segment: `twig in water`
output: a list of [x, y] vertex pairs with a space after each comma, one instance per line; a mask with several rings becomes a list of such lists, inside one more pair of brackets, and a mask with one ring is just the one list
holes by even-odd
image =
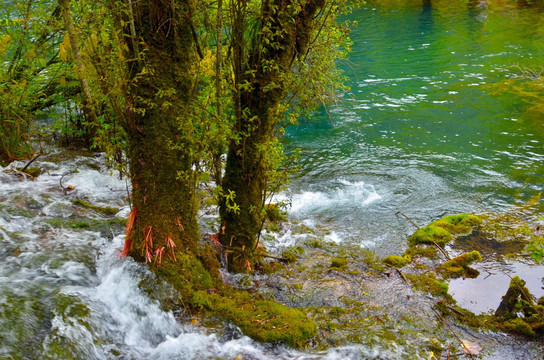
[[21, 172], [25, 173], [26, 169], [38, 158], [42, 155], [40, 154], [39, 154], [32, 159], [22, 168]]
[[[450, 260], [451, 258], [443, 248], [437, 243], [434, 240], [430, 239], [430, 240], [438, 250], [440, 250], [447, 260]], [[402, 215], [409, 221], [418, 229], [421, 230], [421, 228], [413, 221], [406, 215], [403, 212], [399, 211], [398, 212], [394, 214], [396, 215], [400, 214]]]
[[440, 314], [440, 313], [435, 310], [436, 309], [431, 308], [431, 309], [440, 319], [446, 326], [450, 331], [457, 339], [463, 347], [466, 353], [473, 359], [474, 359], [474, 357], [472, 353], [467, 347], [464, 343], [459, 337], [453, 330], [450, 326]]
[[409, 221], [418, 229], [421, 229], [414, 221], [410, 219], [407, 215], [400, 211], [398, 211], [398, 212], [394, 214], [396, 215], [400, 214], [402, 215]]
[[68, 187], [64, 187], [62, 181], [65, 176], [69, 174], [70, 173], [66, 173], [62, 175], [59, 181], [59, 183], [65, 195], [67, 195], [68, 191], [73, 190], [73, 188], [70, 184]]

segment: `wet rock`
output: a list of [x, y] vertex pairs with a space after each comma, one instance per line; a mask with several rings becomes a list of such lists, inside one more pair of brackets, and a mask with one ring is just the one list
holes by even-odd
[[535, 311], [535, 305], [533, 301], [532, 296], [529, 291], [525, 286], [525, 281], [516, 276], [511, 279], [510, 285], [499, 306], [495, 312], [495, 316], [501, 317], [512, 318], [517, 317], [517, 312], [522, 311], [527, 316], [532, 315]]

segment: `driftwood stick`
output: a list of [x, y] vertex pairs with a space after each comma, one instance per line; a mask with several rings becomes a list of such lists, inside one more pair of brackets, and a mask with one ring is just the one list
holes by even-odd
[[447, 260], [451, 260], [451, 258], [447, 253], [441, 246], [440, 248], [440, 245], [431, 239], [431, 241], [435, 246], [436, 247], [441, 251], [446, 258]]
[[445, 306], [450, 310], [464, 317], [466, 316], [465, 314], [451, 306], [446, 304], [441, 304]]
[[59, 181], [59, 183], [65, 195], [66, 195], [69, 189], [70, 188], [65, 188], [63, 185], [62, 181], [65, 176], [69, 174], [67, 173], [62, 175]]
[[43, 154], [39, 154], [32, 159], [22, 168], [21, 172], [23, 172], [24, 173], [29, 166], [37, 159]]
[[287, 261], [287, 259], [282, 257], [277, 257], [269, 255], [263, 254], [255, 254], [255, 256], [263, 257], [267, 258], [271, 258], [279, 261]]
[[396, 215], [400, 214], [402, 215], [418, 229], [421, 229], [416, 223], [405, 214], [403, 212], [399, 211], [396, 211], [398, 212], [394, 214]]
[[474, 357], [472, 353], [466, 346], [464, 343], [459, 337], [445, 320], [440, 314], [440, 313], [436, 311], [437, 310], [431, 308], [431, 309], [440, 319], [446, 326], [450, 331], [457, 339], [463, 347], [466, 353], [473, 359], [474, 359]]
[[408, 280], [402, 271], [400, 271], [400, 269], [396, 267], [395, 266], [395, 270], [397, 270], [397, 271], [402, 278], [402, 281], [403, 279], [405, 283], [409, 284]]

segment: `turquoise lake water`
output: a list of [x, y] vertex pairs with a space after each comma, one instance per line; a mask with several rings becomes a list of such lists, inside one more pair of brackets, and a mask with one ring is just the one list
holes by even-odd
[[538, 69], [544, 61], [544, 15], [538, 9], [492, 8], [481, 2], [435, 1], [431, 3], [390, 1], [391, 5], [377, 5], [370, 1], [350, 16], [359, 22], [352, 35], [353, 49], [347, 61], [341, 63], [345, 69], [350, 91], [343, 96], [340, 103], [321, 110], [316, 116], [288, 129], [287, 149], [302, 148], [302, 171], [295, 175], [289, 189], [293, 202], [291, 216], [310, 225], [322, 224], [330, 231], [329, 240], [356, 242], [381, 254], [402, 252], [406, 246], [404, 240], [415, 228], [395, 212], [402, 211], [421, 226], [447, 214], [466, 212], [504, 211], [525, 202], [540, 192], [544, 183], [544, 121], [520, 95], [497, 90], [508, 80], [520, 74], [518, 66]]

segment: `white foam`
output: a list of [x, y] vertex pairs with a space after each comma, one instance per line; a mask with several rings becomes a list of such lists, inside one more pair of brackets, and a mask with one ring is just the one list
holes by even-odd
[[335, 181], [335, 186], [331, 187], [329, 191], [324, 192], [320, 191], [310, 192], [312, 191], [306, 191], [299, 194], [292, 194], [292, 200], [291, 213], [310, 213], [323, 210], [341, 207], [365, 207], [383, 198], [375, 189], [373, 185], [367, 184], [362, 181], [352, 182], [345, 179], [341, 178]]

